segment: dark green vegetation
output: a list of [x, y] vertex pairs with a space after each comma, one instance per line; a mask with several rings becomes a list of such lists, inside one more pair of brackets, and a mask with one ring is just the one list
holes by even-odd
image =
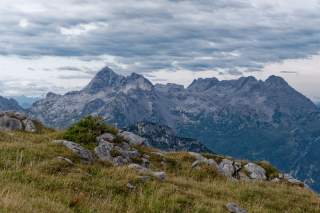
[[64, 139], [76, 142], [82, 144], [86, 144], [95, 143], [96, 141], [96, 137], [97, 137], [105, 133], [111, 133], [115, 135], [117, 133], [117, 129], [104, 123], [103, 119], [99, 117], [91, 116], [87, 116], [71, 126], [72, 127], [68, 128], [64, 134]]

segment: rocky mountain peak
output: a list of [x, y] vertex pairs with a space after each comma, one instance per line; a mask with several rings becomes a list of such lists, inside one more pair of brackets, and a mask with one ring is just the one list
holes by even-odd
[[124, 77], [116, 73], [111, 69], [109, 67], [105, 67], [96, 74], [96, 75], [89, 84], [85, 87], [84, 91], [88, 91], [91, 93], [95, 93], [100, 91], [106, 88], [111, 87], [119, 86]]
[[131, 75], [125, 78], [122, 82], [122, 86], [121, 91], [125, 93], [126, 93], [131, 90], [136, 90], [149, 91], [153, 90], [154, 87], [152, 83], [142, 75], [136, 73], [132, 73]]
[[47, 98], [51, 99], [60, 97], [61, 96], [57, 94], [52, 92], [48, 92], [46, 95], [46, 99]]
[[273, 75], [271, 75], [265, 82], [268, 86], [273, 87], [278, 87], [276, 88], [283, 87], [287, 87], [289, 86], [287, 82], [281, 77]]
[[206, 90], [210, 88], [220, 82], [219, 81], [217, 78], [213, 77], [214, 78], [204, 78], [206, 79], [200, 78], [196, 79], [189, 85], [188, 90], [190, 91], [201, 92]]

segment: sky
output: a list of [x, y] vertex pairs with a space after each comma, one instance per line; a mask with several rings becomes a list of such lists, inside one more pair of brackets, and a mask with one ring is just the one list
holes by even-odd
[[283, 77], [295, 88], [315, 101], [320, 101], [320, 0], [168, 0], [123, 0], [119, 1], [109, 0], [0, 0], [0, 95], [5, 96], [25, 95], [30, 96], [42, 96], [50, 91], [58, 93], [81, 89], [103, 66], [108, 66], [120, 74], [127, 75], [133, 72], [143, 74], [154, 83], [178, 83], [187, 86], [193, 79], [201, 77], [216, 77], [220, 79], [232, 79], [252, 75], [262, 80], [271, 75], [278, 75]]

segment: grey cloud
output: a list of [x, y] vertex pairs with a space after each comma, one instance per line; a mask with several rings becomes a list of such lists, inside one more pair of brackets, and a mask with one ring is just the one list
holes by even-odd
[[74, 80], [75, 79], [89, 79], [93, 76], [76, 75], [59, 75], [58, 78], [61, 79], [68, 79], [66, 80], [70, 79]]
[[36, 97], [42, 97], [45, 92], [54, 91], [57, 93], [65, 93], [63, 92], [67, 89], [63, 87], [59, 87], [53, 84], [46, 82], [40, 81], [42, 82], [30, 82], [25, 85], [25, 84], [22, 85], [19, 81], [13, 80], [9, 80], [11, 81], [0, 81], [0, 93], [4, 96], [12, 96], [19, 95], [21, 94], [16, 94], [16, 92], [21, 90], [22, 87], [23, 89], [24, 94], [31, 94]]
[[284, 71], [280, 71], [280, 73], [289, 74], [298, 74], [300, 73], [296, 71], [292, 71], [282, 70]]
[[[173, 70], [178, 68], [196, 71], [215, 69], [223, 69], [230, 74], [239, 74], [240, 70], [259, 70], [266, 64], [290, 59], [303, 58], [316, 54], [320, 51], [320, 31], [318, 27], [320, 23], [319, 5], [311, 9], [290, 10], [285, 12], [279, 11], [277, 7], [267, 4], [257, 6], [253, 1], [235, 0], [226, 1], [192, 0], [175, 1], [171, 0], [141, 1], [126, 0], [117, 2], [101, 0], [84, 1], [76, 0], [64, 1], [59, 0], [49, 3], [41, 2], [47, 10], [45, 13], [31, 13], [27, 14], [15, 11], [8, 11], [0, 9], [0, 54], [5, 55], [13, 54], [25, 57], [36, 57], [44, 55], [65, 56], [78, 56], [85, 60], [94, 60], [102, 55], [110, 55], [115, 57], [118, 62], [127, 65], [128, 70], [114, 64], [110, 64], [123, 72], [147, 72], [165, 69]], [[23, 29], [17, 25], [23, 17], [29, 21], [29, 26]], [[77, 32], [78, 26], [88, 26], [88, 31]], [[70, 35], [64, 35], [60, 32], [62, 27], [69, 30]], [[82, 68], [73, 68], [73, 71], [81, 71]], [[72, 30], [77, 31], [72, 36]], [[29, 2], [38, 3], [33, 0]], [[63, 10], [65, 15], [61, 16]]]
[[63, 66], [65, 67], [58, 67], [57, 70], [62, 71], [72, 71], [79, 72], [83, 71], [81, 68], [77, 67], [67, 66]]

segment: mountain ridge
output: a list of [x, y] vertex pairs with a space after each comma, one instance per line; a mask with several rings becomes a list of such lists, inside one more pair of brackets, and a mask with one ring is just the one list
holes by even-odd
[[12, 98], [8, 98], [10, 99], [0, 96], [0, 111], [24, 111], [24, 110], [15, 99]]
[[320, 172], [317, 168], [317, 157], [313, 152], [320, 149], [316, 141], [320, 134], [319, 126], [320, 118], [318, 118], [319, 110], [313, 102], [290, 86], [282, 77], [271, 76], [264, 81], [251, 77], [244, 77], [233, 80], [219, 80], [215, 78], [203, 79], [198, 79], [185, 88], [179, 84], [154, 85], [144, 76], [135, 73], [126, 77], [116, 73], [109, 68], [103, 68], [96, 76], [83, 90], [66, 93], [65, 95], [54, 95], [34, 103], [30, 110], [30, 114], [51, 127], [64, 128], [79, 120], [83, 116], [90, 114], [102, 116], [108, 122], [120, 127], [127, 127], [141, 121], [151, 122], [168, 126], [176, 132], [178, 136], [198, 139], [210, 148], [218, 153], [253, 160], [267, 160], [281, 169], [292, 174], [305, 181], [316, 189], [320, 190]]

